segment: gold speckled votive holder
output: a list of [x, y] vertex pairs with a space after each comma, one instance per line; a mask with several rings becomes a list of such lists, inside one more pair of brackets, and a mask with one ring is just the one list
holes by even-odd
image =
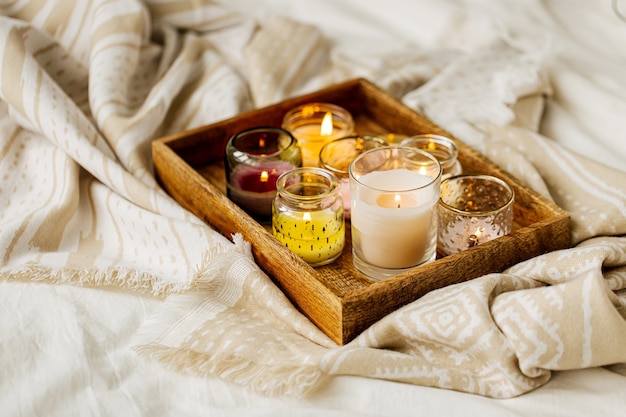
[[460, 175], [448, 178], [441, 183], [440, 196], [438, 212], [438, 251], [444, 255], [454, 254], [504, 235], [508, 234], [512, 231], [513, 219], [514, 191], [507, 183], [496, 177], [488, 175]]

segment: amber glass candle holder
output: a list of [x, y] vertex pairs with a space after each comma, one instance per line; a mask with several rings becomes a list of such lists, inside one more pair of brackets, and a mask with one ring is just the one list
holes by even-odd
[[454, 254], [507, 234], [512, 231], [513, 217], [514, 191], [508, 184], [499, 178], [487, 175], [461, 175], [448, 178], [441, 183], [440, 198], [439, 202], [438, 251], [444, 255]]
[[293, 108], [285, 114], [282, 123], [282, 128], [292, 133], [301, 147], [304, 167], [318, 167], [318, 159], [321, 148], [327, 143], [333, 140], [355, 134], [355, 128], [354, 121], [351, 114], [344, 108], [330, 103], [310, 103]]

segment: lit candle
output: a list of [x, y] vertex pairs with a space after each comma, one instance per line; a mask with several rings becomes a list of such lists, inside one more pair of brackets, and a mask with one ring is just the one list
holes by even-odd
[[411, 147], [423, 150], [430, 153], [438, 159], [442, 167], [442, 180], [452, 176], [460, 175], [462, 171], [462, 167], [458, 159], [458, 148], [452, 139], [440, 135], [432, 134], [424, 134], [405, 138], [400, 142], [400, 146]]
[[326, 103], [310, 103], [295, 108], [291, 110], [284, 116], [282, 126], [286, 130], [290, 131], [297, 139], [302, 151], [303, 166], [308, 167], [314, 167], [318, 166], [319, 154], [322, 147], [330, 141], [350, 135], [354, 133], [354, 122], [350, 113], [345, 109], [337, 105]]
[[[424, 262], [425, 255], [429, 258], [428, 249], [432, 248], [436, 233], [436, 214], [435, 209], [438, 196], [436, 188], [416, 191], [432, 182], [432, 178], [406, 169], [374, 171], [359, 178], [359, 183], [369, 188], [362, 189], [353, 200], [352, 215], [352, 233], [353, 245], [357, 250], [359, 258], [378, 268], [395, 269], [409, 268]], [[379, 189], [398, 190], [392, 193], [379, 193]], [[411, 190], [403, 193], [399, 190]]]
[[273, 224], [273, 234], [280, 242], [293, 252], [301, 257], [309, 264], [320, 264], [326, 260], [336, 258], [343, 250], [345, 243], [345, 224], [342, 218], [342, 213], [331, 209], [321, 211], [301, 212], [286, 211], [277, 215]]
[[344, 215], [347, 220], [351, 217], [350, 196], [349, 165], [357, 156], [371, 149], [388, 145], [384, 139], [376, 136], [360, 135], [355, 135], [333, 140], [325, 144], [321, 149], [319, 155], [319, 166], [332, 172], [336, 175], [339, 181], [339, 191], [342, 196], [344, 203]]
[[443, 255], [450, 255], [468, 249], [509, 233], [512, 231], [514, 192], [505, 182], [495, 177], [484, 175], [461, 175], [448, 178], [442, 182], [438, 212], [439, 221], [438, 248]]
[[353, 260], [355, 268], [373, 280], [381, 280], [435, 259], [436, 255], [437, 220], [436, 209], [439, 193], [441, 166], [435, 157], [425, 151], [393, 145], [371, 149], [355, 158], [350, 166]]
[[261, 222], [265, 222], [271, 219], [272, 202], [276, 193], [276, 181], [281, 174], [297, 167], [301, 166], [301, 152], [296, 140], [290, 133], [280, 128], [261, 127], [244, 130], [233, 136], [227, 144], [225, 152], [225, 170], [227, 186], [227, 196], [249, 214]]
[[376, 198], [376, 202], [378, 206], [388, 208], [402, 208], [413, 207], [417, 205], [417, 199], [414, 195], [410, 194], [381, 194]]
[[294, 168], [293, 163], [286, 161], [266, 161], [257, 166], [241, 164], [237, 166], [231, 171], [228, 190], [229, 192], [229, 198], [255, 217], [267, 217], [271, 216], [271, 206], [276, 193], [276, 180], [281, 174]]
[[300, 256], [308, 263], [313, 266], [323, 265], [331, 262], [341, 255], [345, 244], [345, 225], [342, 201], [338, 191], [337, 179], [331, 172], [318, 168], [308, 168], [295, 169], [282, 175], [277, 182], [277, 194], [273, 204], [272, 227], [274, 237], [294, 253]]

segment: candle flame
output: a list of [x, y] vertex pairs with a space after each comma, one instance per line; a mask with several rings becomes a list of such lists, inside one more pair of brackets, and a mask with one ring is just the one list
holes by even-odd
[[260, 148], [264, 148], [265, 146], [265, 140], [264, 138], [260, 138], [259, 141], [259, 146]]
[[427, 176], [428, 172], [427, 168], [424, 166], [423, 166], [419, 168], [418, 172], [422, 175]]
[[381, 193], [376, 199], [376, 204], [380, 207], [392, 209], [415, 207], [418, 205], [418, 200], [414, 195], [410, 194], [394, 193], [395, 194], [385, 193]]
[[305, 212], [303, 216], [303, 219], [306, 221], [311, 221], [311, 216], [309, 212]]
[[333, 123], [332, 116], [331, 112], [326, 112], [325, 116], [324, 116], [321, 124], [320, 135], [323, 136], [328, 136], [332, 135], [333, 131]]
[[268, 182], [269, 176], [267, 171], [262, 171], [260, 177], [260, 181], [263, 182]]

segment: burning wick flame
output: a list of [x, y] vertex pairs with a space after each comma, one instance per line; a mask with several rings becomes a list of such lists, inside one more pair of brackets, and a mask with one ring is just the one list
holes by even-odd
[[470, 235], [468, 239], [468, 247], [471, 248], [477, 245], [478, 245], [479, 241], [480, 232], [478, 229], [475, 233]]
[[332, 116], [331, 112], [326, 112], [325, 116], [324, 116], [321, 124], [320, 135], [323, 136], [329, 136], [333, 134], [333, 123]]
[[260, 181], [266, 183], [264, 182], [268, 182], [269, 176], [267, 171], [262, 171], [260, 177]]
[[379, 195], [376, 199], [376, 204], [379, 206], [384, 208], [395, 209], [414, 207], [418, 204], [417, 198], [413, 195], [409, 194], [401, 194], [397, 193], [393, 194], [385, 194], [387, 193]]
[[303, 219], [306, 221], [311, 221], [311, 216], [309, 212], [305, 212], [303, 215]]

